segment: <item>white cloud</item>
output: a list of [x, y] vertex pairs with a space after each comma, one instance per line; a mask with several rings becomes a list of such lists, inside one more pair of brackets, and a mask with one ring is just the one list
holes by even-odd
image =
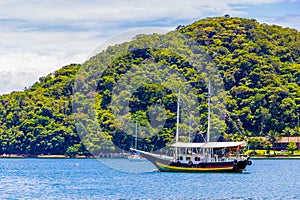
[[300, 30], [300, 15], [289, 15], [279, 18], [275, 19], [274, 22], [275, 23], [284, 27], [290, 27], [294, 28], [298, 30]]
[[54, 71], [60, 64], [56, 57], [52, 56], [47, 56], [35, 54], [21, 53], [17, 53], [15, 54], [4, 54], [0, 55], [0, 83], [1, 93], [8, 93], [15, 90], [20, 90], [31, 85], [37, 81], [39, 77], [44, 76]]
[[3, 77], [3, 73], [8, 74], [11, 79], [10, 81], [6, 80], [5, 82], [0, 78], [0, 93], [6, 93], [15, 90], [20, 90], [31, 85], [38, 80], [39, 77], [44, 76], [66, 65], [73, 63], [82, 63], [88, 56], [92, 49], [97, 47], [98, 43], [102, 41], [94, 35], [98, 33], [88, 32], [77, 33], [75, 32], [27, 32], [14, 32], [2, 31], [0, 43], [1, 46], [0, 51], [0, 68], [1, 78]]
[[[180, 23], [191, 23], [195, 20], [207, 16], [219, 16], [228, 13], [233, 16], [245, 16], [245, 9], [240, 9], [240, 6], [279, 3], [285, 0], [246, 0], [242, 1], [234, 0], [191, 0], [187, 1], [181, 0], [138, 0], [126, 0], [102, 1], [91, 0], [83, 1], [77, 0], [71, 1], [63, 0], [41, 1], [34, 0], [24, 1], [12, 0], [10, 1], [0, 1], [0, 94], [8, 92], [12, 90], [20, 90], [36, 81], [40, 77], [70, 63], [82, 63], [99, 44], [105, 39], [129, 29], [147, 26], [176, 27]], [[297, 23], [294, 18], [278, 20], [278, 23], [280, 23], [292, 26]]]
[[225, 1], [232, 4], [247, 5], [254, 5], [269, 4], [273, 4], [283, 2], [292, 2], [295, 0], [227, 0]]
[[141, 0], [137, 1], [129, 0], [126, 1], [122, 0], [115, 0], [110, 2], [106, 1], [29, 1], [25, 5], [17, 1], [10, 1], [6, 4], [3, 3], [0, 9], [1, 15], [7, 18], [14, 18], [38, 22], [54, 22], [59, 24], [59, 21], [65, 22], [74, 20], [83, 22], [97, 19], [97, 20], [106, 22], [127, 21], [146, 20], [153, 20], [168, 17], [178, 19], [183, 19], [180, 17], [191, 18], [198, 17], [202, 12], [201, 6], [210, 7], [211, 9], [228, 7], [226, 4], [215, 0], [212, 1], [204, 0], [200, 2], [197, 0], [184, 1], [180, 0], [167, 0], [163, 1], [159, 0]]
[[272, 24], [277, 25], [284, 27], [285, 27], [293, 28], [299, 31], [300, 29], [300, 25], [299, 20], [300, 22], [300, 15], [285, 15], [287, 16], [279, 17], [270, 17], [264, 18], [265, 17], [260, 18], [257, 18], [258, 21], [262, 23]]

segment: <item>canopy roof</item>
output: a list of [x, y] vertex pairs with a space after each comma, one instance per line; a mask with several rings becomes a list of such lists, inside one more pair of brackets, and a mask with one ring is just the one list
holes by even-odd
[[177, 142], [171, 145], [173, 147], [188, 148], [198, 148], [202, 147], [205, 143], [187, 143], [181, 142]]
[[189, 148], [220, 148], [233, 147], [237, 147], [239, 146], [244, 147], [246, 146], [246, 142], [216, 142], [198, 143], [191, 143], [177, 142], [170, 146], [172, 146], [172, 147]]

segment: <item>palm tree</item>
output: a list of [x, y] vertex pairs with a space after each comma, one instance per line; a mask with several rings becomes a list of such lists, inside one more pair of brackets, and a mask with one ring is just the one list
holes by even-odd
[[294, 154], [294, 150], [297, 149], [297, 146], [295, 142], [289, 142], [287, 149], [292, 152], [290, 153], [293, 155]]
[[269, 155], [270, 153], [270, 149], [272, 148], [272, 144], [268, 141], [264, 141], [263, 146], [264, 149], [267, 149], [266, 153]]
[[274, 145], [276, 142], [276, 141], [280, 140], [282, 136], [281, 135], [277, 136], [277, 132], [274, 130], [270, 130], [268, 133], [267, 137], [267, 141], [269, 141], [272, 145], [273, 150], [274, 154], [276, 154], [275, 152]]
[[254, 151], [251, 151], [255, 154], [254, 155], [258, 154], [256, 152], [257, 147], [261, 145], [263, 142], [263, 140], [261, 138], [257, 137], [252, 137], [254, 138], [250, 138], [248, 139], [249, 147]]

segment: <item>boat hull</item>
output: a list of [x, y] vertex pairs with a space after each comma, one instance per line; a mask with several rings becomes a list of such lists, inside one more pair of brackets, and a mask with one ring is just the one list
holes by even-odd
[[152, 154], [150, 153], [137, 150], [140, 154], [143, 157], [150, 161], [152, 164], [156, 166], [159, 171], [164, 172], [195, 172], [199, 173], [208, 172], [230, 172], [239, 173], [243, 171], [246, 167], [248, 162], [248, 159], [239, 161], [235, 160], [230, 161], [210, 162], [203, 162], [196, 164], [185, 164], [178, 162], [176, 162], [172, 161], [171, 157], [168, 158], [159, 156], [160, 155]]
[[163, 172], [242, 172], [245, 168], [243, 162], [242, 164], [240, 160], [237, 164], [234, 164], [234, 162], [212, 162], [202, 163], [190, 165], [185, 165], [183, 164], [179, 165], [176, 163], [172, 163], [168, 165], [165, 165], [159, 162], [156, 162], [157, 166], [159, 166], [159, 170]]

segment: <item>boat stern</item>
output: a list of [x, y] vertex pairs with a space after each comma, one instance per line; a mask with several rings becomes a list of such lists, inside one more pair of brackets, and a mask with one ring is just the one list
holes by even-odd
[[234, 166], [233, 170], [236, 172], [240, 172], [244, 171], [248, 164], [249, 166], [252, 165], [252, 160], [251, 162], [250, 157], [247, 157], [247, 159], [238, 161], [236, 159], [234, 162]]

